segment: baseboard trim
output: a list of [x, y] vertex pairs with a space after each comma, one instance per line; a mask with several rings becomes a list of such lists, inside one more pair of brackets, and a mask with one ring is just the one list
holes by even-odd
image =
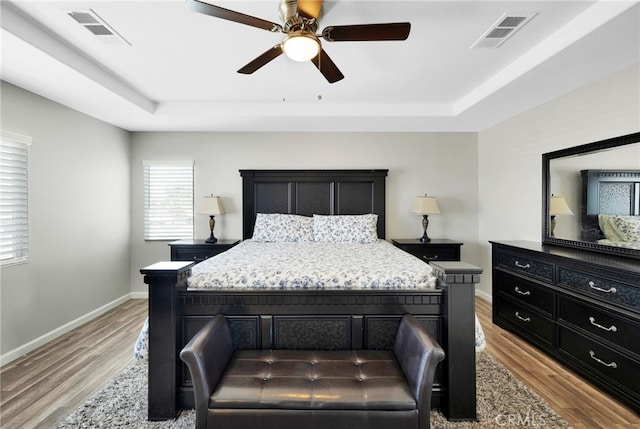
[[144, 291], [146, 292], [133, 292], [130, 294], [130, 298], [133, 299], [148, 299], [148, 292]]
[[0, 356], [0, 366], [3, 366], [27, 354], [41, 346], [74, 329], [92, 320], [123, 303], [131, 299], [138, 298], [147, 298], [148, 294], [143, 292], [144, 296], [137, 296], [137, 293], [129, 293], [109, 303], [78, 318], [43, 335], [23, 345]]
[[480, 297], [484, 299], [490, 303], [492, 302], [492, 296], [481, 291], [477, 290], [475, 291], [475, 295]]

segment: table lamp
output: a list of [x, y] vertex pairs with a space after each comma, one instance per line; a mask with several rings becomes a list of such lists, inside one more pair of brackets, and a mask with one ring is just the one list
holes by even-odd
[[437, 203], [436, 198], [432, 196], [427, 196], [426, 194], [423, 196], [418, 196], [415, 200], [411, 211], [414, 213], [423, 215], [422, 223], [423, 229], [423, 236], [418, 239], [423, 243], [427, 243], [431, 241], [427, 234], [428, 222], [429, 224], [428, 217], [429, 214], [439, 214], [441, 213]]
[[200, 207], [199, 214], [204, 214], [210, 216], [209, 224], [210, 228], [210, 237], [204, 241], [207, 243], [216, 243], [217, 239], [214, 235], [215, 215], [220, 214], [224, 214], [224, 211], [220, 197], [211, 195], [203, 197]]

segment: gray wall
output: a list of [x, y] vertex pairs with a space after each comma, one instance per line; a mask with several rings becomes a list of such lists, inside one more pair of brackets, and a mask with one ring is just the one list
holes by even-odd
[[[442, 215], [430, 217], [429, 236], [436, 238], [448, 238], [463, 241], [462, 258], [475, 264], [478, 221], [477, 180], [477, 133], [180, 133], [133, 133], [132, 144], [132, 249], [131, 282], [134, 292], [147, 291], [138, 268], [169, 258], [168, 242], [145, 242], [143, 238], [143, 202], [142, 161], [147, 160], [195, 160], [195, 200], [211, 193], [222, 196], [226, 214], [216, 217], [215, 235], [219, 238], [241, 238], [241, 180], [238, 169], [275, 169], [388, 168], [386, 238], [411, 238], [422, 236], [421, 217], [410, 212], [414, 198], [425, 193], [437, 196]], [[196, 238], [208, 237], [208, 216], [196, 215]]]
[[523, 240], [540, 241], [542, 232], [542, 170], [541, 155], [548, 152], [584, 144], [608, 138], [640, 131], [640, 68], [636, 65], [551, 101], [479, 133], [479, 262], [485, 269], [479, 291], [484, 297], [491, 294], [491, 257], [489, 240]]
[[28, 344], [33, 345], [50, 338], [52, 332], [130, 293], [129, 273], [130, 269], [130, 156], [129, 133], [2, 81], [2, 130], [32, 136], [32, 144], [29, 148], [29, 227], [30, 255], [27, 263], [1, 267], [1, 339], [0, 352], [5, 360]]

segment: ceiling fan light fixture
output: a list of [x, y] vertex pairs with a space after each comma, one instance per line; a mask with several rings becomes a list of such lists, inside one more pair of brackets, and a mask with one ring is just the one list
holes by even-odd
[[320, 51], [320, 43], [317, 37], [310, 33], [300, 31], [289, 34], [281, 44], [283, 52], [292, 60], [301, 62], [308, 61], [317, 56]]

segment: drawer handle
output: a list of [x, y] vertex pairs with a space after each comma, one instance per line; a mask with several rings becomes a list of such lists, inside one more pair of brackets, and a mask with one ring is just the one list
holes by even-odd
[[516, 293], [517, 293], [521, 295], [527, 296], [531, 294], [529, 290], [525, 291], [520, 290], [518, 286], [517, 285], [514, 289]]
[[606, 331], [616, 332], [617, 331], [617, 327], [614, 325], [612, 325], [608, 328], [595, 322], [595, 318], [593, 317], [589, 317], [589, 320], [592, 325]]
[[515, 315], [519, 320], [526, 322], [530, 322], [531, 321], [530, 317], [524, 317], [520, 316], [520, 315], [518, 311], [517, 312], [516, 310]]
[[532, 266], [528, 263], [524, 264], [519, 263], [519, 261], [515, 261], [515, 266], [519, 268], [526, 269], [528, 269]]
[[601, 292], [608, 293], [616, 293], [617, 291], [615, 287], [612, 287], [608, 289], [605, 289], [597, 287], [593, 281], [589, 281], [589, 283], [588, 284], [591, 289]]
[[590, 350], [589, 353], [591, 358], [597, 362], [605, 366], [613, 368], [617, 368], [617, 364], [613, 361], [611, 363], [607, 363], [596, 357], [594, 351]]
[[424, 255], [421, 257], [425, 260], [431, 261], [432, 260], [436, 260], [438, 259], [438, 255], [434, 255], [429, 257], [430, 256]]

